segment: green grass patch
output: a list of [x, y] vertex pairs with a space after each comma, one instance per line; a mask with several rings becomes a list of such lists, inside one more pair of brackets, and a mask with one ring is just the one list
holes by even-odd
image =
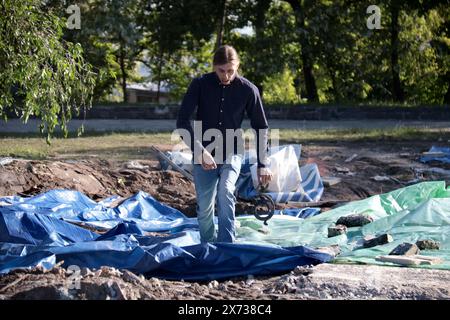
[[450, 128], [445, 130], [441, 129], [418, 128], [404, 127], [399, 128], [381, 129], [341, 129], [319, 130], [294, 130], [292, 129], [280, 130], [280, 141], [295, 143], [307, 142], [336, 141], [350, 142], [355, 141], [393, 141], [434, 141], [439, 140], [446, 141], [450, 139]]
[[[149, 145], [174, 145], [180, 142], [180, 139], [172, 141], [170, 132], [162, 133], [87, 132], [81, 137], [71, 136], [67, 138], [56, 137], [51, 140], [51, 145], [47, 145], [44, 138], [34, 134], [15, 134], [11, 135], [3, 134], [0, 138], [0, 156], [33, 159], [43, 159], [60, 158], [77, 159], [92, 158], [121, 160], [136, 159], [149, 159], [151, 155]], [[280, 143], [310, 143], [349, 142], [371, 141], [375, 143], [419, 141], [430, 141], [430, 146], [437, 141], [441, 141], [445, 143], [450, 140], [450, 129], [405, 128], [382, 129], [310, 130], [295, 130], [289, 129], [279, 130]]]
[[120, 160], [133, 159], [144, 159], [150, 156], [149, 146], [155, 144], [174, 144], [180, 141], [171, 142], [171, 133], [110, 133], [108, 134], [94, 135], [78, 137], [60, 138], [53, 138], [49, 146], [42, 137], [35, 136], [27, 137], [23, 136], [19, 137], [6, 137], [0, 138], [1, 143], [0, 148], [0, 156], [5, 157], [5, 156], [31, 159], [42, 159], [60, 157], [74, 158], [74, 159], [90, 157], [105, 159], [116, 159]]

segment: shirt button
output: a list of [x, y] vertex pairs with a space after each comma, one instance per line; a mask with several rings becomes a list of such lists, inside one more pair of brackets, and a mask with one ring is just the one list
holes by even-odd
[[223, 123], [219, 122], [219, 126], [220, 125]]
[[224, 101], [224, 98], [221, 98], [222, 101]]
[[223, 110], [220, 110], [220, 112], [223, 112]]

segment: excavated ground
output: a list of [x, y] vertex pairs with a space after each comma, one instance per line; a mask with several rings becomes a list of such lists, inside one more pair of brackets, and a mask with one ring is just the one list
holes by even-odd
[[[316, 266], [298, 267], [290, 273], [271, 277], [231, 279], [219, 282], [197, 283], [169, 281], [135, 275], [125, 270], [118, 270], [106, 267], [99, 270], [82, 269], [79, 289], [70, 289], [69, 282], [73, 280], [69, 271], [59, 267], [45, 273], [41, 270], [15, 271], [0, 277], [0, 299], [450, 299], [450, 272], [442, 270], [429, 270], [409, 268], [354, 265], [323, 264]], [[19, 159], [0, 166], [0, 196], [16, 195], [29, 196], [54, 189], [68, 189], [77, 190], [98, 201], [112, 195], [129, 196], [140, 190], [147, 192], [160, 201], [181, 211], [190, 217], [195, 216], [195, 191], [193, 183], [175, 171], [160, 171], [158, 161], [154, 158], [126, 162], [96, 158], [86, 160], [51, 159], [42, 161]], [[437, 172], [432, 169], [437, 164], [425, 165], [417, 161], [420, 154], [428, 149], [429, 143], [408, 143], [407, 148], [399, 143], [384, 144], [367, 142], [336, 144], [331, 142], [303, 146], [301, 165], [313, 162], [318, 164], [322, 177], [336, 177], [341, 179], [340, 183], [326, 187], [320, 205], [323, 211], [343, 202], [362, 199], [372, 195], [387, 192], [420, 181], [450, 179], [443, 171]], [[249, 203], [239, 201], [236, 212], [245, 213]], [[439, 165], [440, 169], [449, 170], [448, 166]], [[171, 146], [158, 146], [168, 150]]]

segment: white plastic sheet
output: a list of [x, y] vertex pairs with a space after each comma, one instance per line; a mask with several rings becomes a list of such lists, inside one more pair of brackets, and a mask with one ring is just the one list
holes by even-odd
[[[289, 192], [297, 190], [302, 180], [298, 163], [298, 159], [295, 150], [293, 146], [289, 145], [270, 155], [268, 159], [269, 164], [268, 167], [271, 171], [273, 175], [273, 179], [268, 184], [267, 191], [272, 192]], [[254, 164], [251, 168], [252, 181], [255, 188], [259, 185], [257, 177], [257, 164]]]

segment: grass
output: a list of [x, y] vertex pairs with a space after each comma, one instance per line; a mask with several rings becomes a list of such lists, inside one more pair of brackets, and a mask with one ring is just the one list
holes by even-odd
[[[70, 136], [66, 139], [57, 136], [51, 141], [51, 145], [47, 145], [45, 139], [35, 134], [0, 134], [0, 157], [11, 157], [33, 159], [51, 159], [58, 158], [77, 159], [92, 158], [121, 160], [136, 159], [148, 159], [151, 155], [148, 147], [153, 144], [166, 145], [176, 145], [180, 140], [171, 141], [171, 133], [141, 133], [111, 132], [107, 133], [87, 132], [81, 137]], [[385, 144], [389, 142], [429, 141], [430, 145], [439, 141], [447, 144], [450, 139], [450, 129], [442, 130], [419, 128], [395, 128], [391, 129], [373, 129], [321, 130], [279, 130], [280, 144], [289, 143], [319, 143], [372, 141]]]
[[0, 156], [5, 157], [5, 156], [31, 159], [44, 159], [64, 157], [76, 159], [90, 157], [105, 159], [111, 159], [124, 160], [133, 158], [138, 159], [148, 158], [150, 154], [149, 146], [155, 144], [171, 144], [171, 133], [110, 133], [106, 134], [85, 135], [81, 137], [57, 138], [51, 139], [51, 145], [47, 144], [44, 139], [35, 135], [29, 136], [24, 135], [0, 138], [1, 143], [0, 150]]
[[406, 127], [399, 127], [401, 128], [379, 129], [342, 129], [320, 130], [280, 130], [280, 141], [293, 143], [312, 142], [339, 141], [347, 142], [368, 141], [404, 141], [435, 141], [441, 139], [442, 141], [446, 141], [450, 139], [450, 128], [445, 130], [439, 129], [416, 128]]

